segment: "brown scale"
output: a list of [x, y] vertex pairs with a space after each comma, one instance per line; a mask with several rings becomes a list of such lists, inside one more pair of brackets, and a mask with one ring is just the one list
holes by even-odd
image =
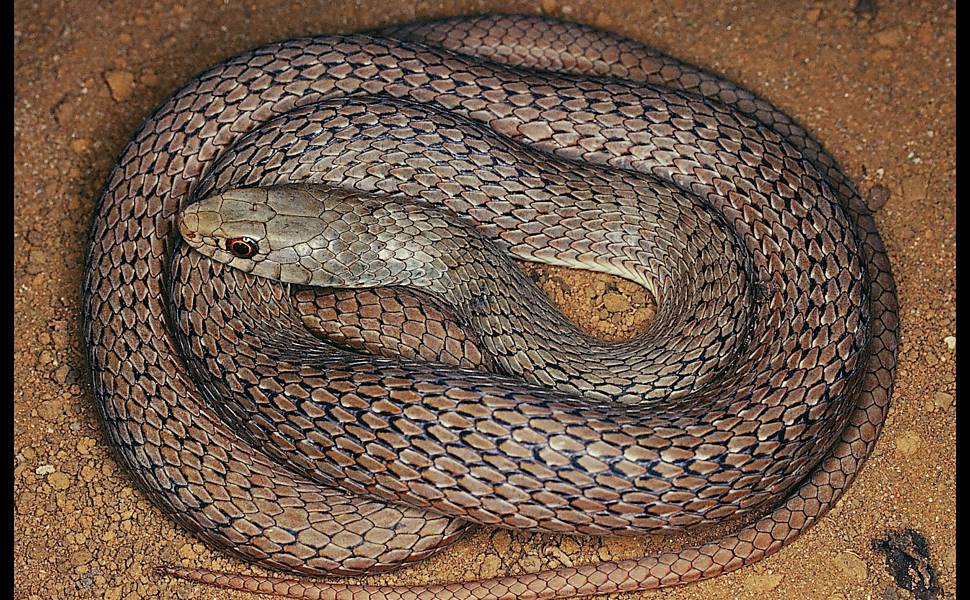
[[423, 360], [494, 372], [495, 368], [491, 358], [481, 352], [479, 344], [471, 333], [466, 333], [446, 307], [436, 306], [433, 299], [403, 290], [377, 288], [363, 291], [340, 289], [329, 293], [308, 289], [301, 290], [293, 295], [295, 306], [302, 316], [304, 326], [322, 338], [354, 350], [392, 358], [399, 357]]
[[[896, 298], [889, 263], [872, 218], [853, 187], [828, 154], [790, 118], [743, 89], [633, 42], [575, 25], [519, 16], [469, 18], [398, 28], [389, 34], [522, 66], [618, 77], [647, 84], [567, 80], [513, 71], [398, 42], [358, 36], [289, 41], [229, 60], [188, 84], [152, 116], [118, 160], [95, 217], [84, 288], [86, 338], [97, 406], [119, 458], [153, 501], [206, 542], [268, 568], [303, 574], [352, 574], [393, 568], [433, 553], [461, 536], [469, 519], [508, 526], [595, 532], [723, 520], [784, 498], [778, 508], [736, 532], [684, 550], [638, 559], [443, 586], [379, 588], [231, 575], [181, 568], [167, 572], [217, 585], [311, 598], [561, 597], [643, 589], [690, 582], [739, 568], [780, 549], [834, 505], [872, 450], [888, 409], [897, 348]], [[244, 133], [300, 105], [359, 91], [380, 92], [445, 108], [556, 155], [648, 173], [705, 197], [736, 230], [767, 279], [754, 278], [762, 312], [741, 362], [762, 367], [752, 381], [726, 374], [729, 389], [715, 415], [661, 413], [665, 427], [649, 428], [631, 411], [577, 410], [557, 394], [517, 391], [509, 381], [459, 380], [414, 364], [328, 353], [311, 334], [275, 339], [276, 328], [304, 325], [283, 287], [233, 274], [181, 249], [170, 266], [174, 216], [199, 190], [278, 172], [278, 182], [339, 178], [359, 189], [435, 194], [454, 203], [479, 201], [509, 225], [511, 216], [493, 182], [483, 182], [478, 199], [451, 190], [457, 174], [443, 172], [430, 184], [418, 163], [367, 167], [372, 146], [356, 154], [356, 165], [339, 164], [356, 140], [334, 136], [331, 166], [314, 173], [314, 162], [279, 165], [281, 157], [307, 143], [292, 131], [270, 145], [253, 144], [236, 156], [239, 164], [214, 168]], [[648, 469], [644, 490], [615, 480], [593, 481], [603, 462], [592, 456], [561, 464], [572, 448], [599, 444], [607, 454], [623, 447], [631, 469]], [[523, 499], [496, 465], [516, 474], [521, 447], [494, 442], [515, 434], [531, 440], [557, 434], [558, 443], [515, 479], [547, 481]], [[167, 328], [169, 280], [180, 304], [174, 323], [183, 333], [220, 327], [221, 341], [241, 348], [232, 365], [211, 337], [180, 337]], [[289, 342], [329, 369], [321, 375], [312, 365], [284, 367], [270, 355]], [[603, 497], [646, 508], [644, 523], [590, 507]], [[440, 442], [465, 421], [476, 424], [460, 444]], [[530, 240], [495, 231], [515, 255]], [[332, 127], [355, 120], [362, 126], [369, 116], [336, 111]], [[203, 373], [228, 367], [226, 382], [204, 383]], [[411, 127], [416, 141], [430, 135], [420, 118]], [[711, 102], [650, 86], [674, 87], [704, 96]], [[421, 335], [429, 354], [441, 338], [428, 332]], [[249, 331], [227, 316], [243, 314], [253, 324]], [[448, 470], [465, 468], [470, 477], [456, 478]], [[508, 170], [500, 149], [495, 169]], [[412, 500], [413, 509], [384, 501]], [[713, 450], [723, 464], [703, 460]], [[181, 353], [207, 357], [200, 365]]]

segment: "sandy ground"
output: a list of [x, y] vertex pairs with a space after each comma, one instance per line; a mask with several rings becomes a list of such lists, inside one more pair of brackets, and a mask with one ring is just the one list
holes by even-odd
[[[350, 31], [419, 18], [488, 11], [540, 12], [594, 24], [644, 41], [738, 81], [775, 102], [812, 130], [843, 164], [873, 205], [896, 272], [901, 306], [902, 342], [893, 406], [882, 439], [853, 488], [819, 524], [777, 555], [731, 575], [646, 597], [677, 599], [766, 598], [883, 599], [919, 597], [895, 585], [884, 558], [871, 545], [888, 531], [910, 528], [925, 536], [943, 597], [955, 597], [955, 203], [955, 3], [940, 2], [902, 7], [889, 2], [775, 3], [743, 2], [733, 7], [687, 1], [662, 3], [555, 0], [528, 2], [336, 2], [332, 3], [176, 2], [165, 0], [153, 3], [17, 2], [15, 16], [15, 584], [15, 598], [247, 598], [156, 576], [151, 568], [163, 562], [235, 570], [249, 568], [207, 548], [169, 522], [128, 479], [111, 455], [92, 406], [79, 334], [79, 291], [89, 217], [115, 157], [149, 110], [204, 67], [251, 47], [295, 35]], [[642, 539], [592, 540], [482, 530], [428, 562], [374, 580], [403, 584], [473, 578], [640, 555], [649, 543]], [[553, 298], [576, 297], [571, 314], [607, 335], [636, 325], [641, 292], [608, 280], [553, 273], [543, 279]]]

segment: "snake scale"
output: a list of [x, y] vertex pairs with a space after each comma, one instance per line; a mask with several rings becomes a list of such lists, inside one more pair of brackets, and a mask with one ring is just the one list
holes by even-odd
[[[153, 501], [199, 538], [238, 557], [292, 575], [259, 578], [170, 566], [169, 573], [217, 585], [308, 598], [549, 598], [654, 588], [712, 577], [761, 559], [794, 539], [838, 500], [872, 450], [889, 406], [897, 349], [897, 304], [889, 262], [872, 218], [852, 184], [817, 142], [781, 111], [741, 88], [633, 41], [583, 26], [533, 16], [482, 16], [406, 25], [376, 33], [286, 40], [232, 58], [200, 74], [156, 110], [122, 152], [94, 216], [83, 291], [84, 330], [97, 408], [120, 460]], [[239, 197], [241, 188], [292, 190], [347, 207], [338, 258], [369, 250], [355, 236], [389, 225], [374, 215], [407, 214], [406, 198], [456, 216], [460, 235], [513, 257], [615, 273], [643, 284], [658, 297], [658, 317], [643, 335], [621, 344], [522, 349], [519, 343], [559, 342], [553, 333], [514, 314], [500, 293], [468, 292], [451, 309], [417, 290], [340, 290], [333, 301], [321, 292], [248, 274], [190, 250], [176, 230], [182, 209], [208, 196]], [[775, 507], [727, 537], [656, 556], [448, 585], [376, 588], [295, 578], [380, 572], [426, 557], [458, 539], [474, 523], [575, 534], [640, 534], [714, 523]], [[396, 358], [368, 356], [322, 339], [305, 327], [311, 320], [380, 350], [389, 331], [404, 334]], [[349, 325], [333, 325], [334, 306], [361, 310]], [[512, 273], [502, 293], [517, 294], [531, 282]], [[486, 304], [499, 316], [476, 318]], [[426, 218], [406, 216], [412, 231]]]

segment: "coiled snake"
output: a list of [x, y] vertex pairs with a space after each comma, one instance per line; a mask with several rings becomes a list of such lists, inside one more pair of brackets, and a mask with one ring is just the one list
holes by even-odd
[[[141, 487], [180, 524], [222, 550], [269, 568], [307, 575], [375, 573], [421, 559], [456, 540], [472, 522], [580, 534], [628, 534], [681, 529], [745, 514], [784, 498], [778, 507], [734, 534], [696, 547], [646, 558], [425, 588], [371, 588], [287, 578], [255, 578], [172, 567], [169, 572], [209, 583], [303, 597], [555, 597], [649, 588], [695, 581], [735, 569], [777, 551], [834, 505], [874, 446], [889, 404], [897, 345], [896, 298], [888, 260], [869, 210], [830, 156], [790, 118], [745, 90], [632, 41], [585, 27], [529, 16], [488, 16], [407, 25], [373, 35], [347, 35], [288, 40], [229, 59], [196, 77], [153, 114], [122, 153], [96, 210], [84, 286], [85, 333], [96, 401], [112, 446]], [[403, 312], [435, 312], [429, 264], [459, 283], [451, 316], [470, 330], [467, 335], [432, 319], [416, 340], [406, 356], [425, 354], [432, 339], [438, 361], [362, 356], [308, 334], [317, 292], [284, 284], [233, 269], [187, 248], [175, 231], [181, 209], [198, 200], [225, 192], [229, 199], [281, 193], [341, 206], [330, 249], [364, 285], [419, 283], [415, 295], [388, 289], [340, 293], [365, 311], [353, 324], [362, 342], [374, 344]], [[536, 320], [548, 305], [498, 254], [615, 273], [646, 285], [658, 297], [658, 315], [646, 334], [615, 346], [558, 335]], [[393, 225], [425, 239], [418, 274], [398, 277], [394, 268], [356, 267], [355, 257], [369, 252], [387, 261], [371, 244]], [[461, 233], [487, 261], [471, 281], [439, 233], [446, 212]], [[499, 376], [472, 369], [460, 350], [474, 342]], [[293, 252], [290, 263], [317, 267], [308, 251]], [[504, 294], [521, 294], [529, 306], [523, 317]], [[223, 262], [249, 251], [222, 242]], [[411, 216], [412, 201], [433, 216]], [[229, 190], [276, 187], [274, 193]]]

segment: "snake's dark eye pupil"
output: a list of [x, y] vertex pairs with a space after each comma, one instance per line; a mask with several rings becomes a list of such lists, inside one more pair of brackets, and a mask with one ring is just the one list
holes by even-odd
[[250, 238], [241, 237], [229, 239], [226, 244], [228, 251], [235, 257], [244, 259], [249, 258], [256, 254], [258, 251], [258, 246], [256, 242]]

